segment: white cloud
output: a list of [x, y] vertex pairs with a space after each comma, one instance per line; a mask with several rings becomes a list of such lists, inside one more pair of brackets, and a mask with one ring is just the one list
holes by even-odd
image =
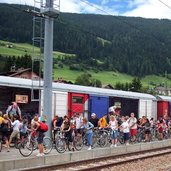
[[[147, 18], [160, 18], [158, 19], [166, 18], [171, 19], [171, 9], [167, 7], [167, 6], [163, 4], [158, 0], [147, 0], [149, 1], [145, 1], [147, 2], [145, 3], [140, 4], [137, 8], [131, 11], [129, 11], [123, 14], [123, 15], [128, 16], [137, 16]], [[169, 6], [171, 7], [171, 2], [168, 0], [162, 0], [162, 2], [163, 2]]]
[[[123, 0], [101, 0], [102, 4], [101, 6], [99, 5], [95, 5], [91, 6], [79, 0], [61, 0], [60, 3], [60, 10], [63, 12], [83, 13], [93, 13], [97, 14], [98, 13], [105, 14], [105, 13], [101, 11], [105, 11], [109, 14], [116, 15], [132, 16], [150, 18], [166, 18], [171, 19], [171, 9], [170, 9], [160, 2], [158, 1], [160, 0], [129, 0], [129, 8], [134, 7], [133, 10], [128, 11], [123, 13], [120, 13], [120, 11], [116, 11], [115, 8], [116, 10], [115, 6], [106, 6], [107, 2], [111, 1], [114, 2], [118, 2]], [[34, 0], [0, 0], [0, 2], [7, 3], [23, 4], [28, 5], [34, 5]], [[171, 1], [169, 0], [161, 0], [169, 6], [171, 7]], [[56, 3], [59, 0], [55, 0]], [[103, 10], [98, 10], [98, 8]], [[92, 7], [95, 6], [96, 8]]]

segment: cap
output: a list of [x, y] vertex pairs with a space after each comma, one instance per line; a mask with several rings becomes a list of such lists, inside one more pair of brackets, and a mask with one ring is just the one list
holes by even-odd
[[96, 116], [96, 114], [94, 113], [92, 113], [91, 116]]

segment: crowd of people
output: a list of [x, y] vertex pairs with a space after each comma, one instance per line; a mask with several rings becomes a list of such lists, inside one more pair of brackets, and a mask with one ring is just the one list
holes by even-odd
[[[141, 118], [136, 118], [134, 113], [131, 113], [130, 116], [119, 116], [114, 110], [108, 114], [104, 114], [102, 118], [97, 118], [96, 114], [92, 112], [90, 119], [85, 118], [82, 113], [76, 113], [70, 118], [67, 116], [61, 117], [56, 115], [52, 121], [52, 125], [53, 137], [54, 141], [57, 131], [59, 130], [67, 137], [69, 142], [73, 142], [72, 136], [73, 130], [75, 134], [82, 135], [84, 132], [88, 146], [88, 150], [92, 150], [92, 144], [93, 132], [94, 128], [103, 129], [110, 129], [111, 137], [111, 147], [117, 147], [118, 143], [118, 137], [120, 132], [123, 132], [125, 145], [129, 145], [130, 141], [134, 142], [139, 130], [142, 129], [144, 130], [143, 137], [144, 135], [144, 141], [146, 142], [151, 140], [151, 137], [154, 130], [158, 132], [159, 139], [162, 140], [165, 132], [169, 132], [171, 125], [171, 119], [166, 115], [159, 118], [156, 122], [152, 117], [150, 120], [144, 116]], [[18, 103], [13, 102], [8, 108], [5, 115], [0, 111], [0, 137], [5, 143], [8, 153], [10, 150], [10, 146], [11, 142], [15, 139], [17, 140], [26, 137], [28, 131], [35, 130], [38, 134], [38, 140], [37, 138], [39, 150], [38, 156], [43, 156], [43, 143], [44, 131], [40, 130], [40, 126], [42, 122], [46, 122], [46, 115], [39, 116], [38, 114], [34, 115], [30, 124], [27, 118], [22, 117], [21, 112], [17, 104]]]
[[35, 131], [35, 133], [37, 134], [37, 138], [39, 153], [36, 155], [38, 156], [42, 156], [44, 155], [43, 150], [43, 139], [45, 135], [44, 133], [45, 133], [41, 128], [41, 124], [46, 122], [46, 116], [44, 115], [40, 116], [37, 114], [34, 115], [30, 123], [29, 122], [28, 118], [22, 117], [20, 108], [19, 107], [16, 102], [12, 102], [12, 103], [7, 109], [5, 114], [3, 114], [0, 110], [0, 140], [3, 142], [5, 142], [5, 146], [7, 150], [7, 152], [10, 152], [10, 146], [12, 142], [16, 141], [16, 143], [18, 143], [28, 135], [28, 132]]
[[[131, 113], [130, 116], [121, 116], [117, 114], [114, 112], [108, 114], [104, 114], [103, 117], [102, 117], [98, 119], [95, 113], [91, 113], [91, 118], [88, 120], [82, 116], [82, 113], [77, 113], [69, 119], [66, 115], [64, 118], [57, 116], [56, 115], [52, 122], [53, 123], [54, 137], [55, 137], [56, 130], [59, 129], [67, 135], [64, 136], [70, 137], [68, 141], [72, 141], [71, 136], [73, 128], [77, 134], [78, 133], [84, 132], [86, 134], [86, 138], [88, 142], [89, 146], [88, 150], [90, 150], [92, 146], [92, 140], [93, 130], [94, 128], [110, 130], [111, 136], [111, 143], [112, 141], [111, 147], [117, 147], [118, 143], [118, 137], [120, 132], [123, 132], [124, 137], [124, 141], [126, 145], [129, 145], [131, 139], [131, 142], [135, 142], [139, 131], [143, 130], [143, 132], [141, 136], [143, 136], [143, 142], [147, 142], [152, 140], [153, 133], [154, 134], [158, 135], [158, 139], [162, 141], [164, 134], [169, 133], [166, 135], [169, 135], [171, 126], [171, 119], [166, 115], [165, 115], [157, 120], [155, 120], [152, 118], [148, 119], [145, 115], [141, 118], [136, 118], [134, 113]], [[67, 123], [67, 130], [65, 125], [65, 124]]]

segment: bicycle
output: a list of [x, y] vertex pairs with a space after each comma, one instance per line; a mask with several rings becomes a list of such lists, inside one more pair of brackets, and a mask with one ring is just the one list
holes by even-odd
[[125, 143], [124, 138], [124, 133], [122, 132], [118, 129], [118, 141], [120, 144], [124, 144]]
[[82, 134], [77, 133], [76, 135], [74, 131], [72, 137], [74, 146], [77, 151], [80, 151], [83, 147], [83, 141]]
[[73, 142], [69, 142], [69, 138], [68, 137], [64, 137], [66, 136], [62, 133], [60, 133], [60, 138], [59, 136], [56, 140], [55, 138], [55, 147], [57, 151], [57, 152], [62, 153], [63, 153], [68, 149], [70, 152], [72, 150], [71, 143]]
[[82, 135], [77, 134], [77, 136], [74, 131], [73, 129], [72, 132], [72, 142], [70, 142], [68, 137], [67, 137], [61, 132], [59, 132], [59, 133], [55, 140], [55, 147], [57, 151], [57, 152], [62, 153], [63, 153], [68, 149], [70, 152], [73, 149], [77, 149], [75, 150], [80, 151], [82, 149], [83, 145]]
[[[107, 145], [108, 141], [108, 134], [107, 130], [96, 128], [94, 128], [93, 131], [92, 144], [92, 148], [94, 148], [99, 145], [101, 147], [103, 147]], [[83, 144], [86, 145], [87, 145], [87, 142], [86, 137], [87, 136], [83, 135]]]
[[[20, 142], [19, 147], [19, 151], [22, 156], [27, 157], [31, 155], [34, 150], [38, 148], [37, 135], [36, 136], [35, 131], [32, 131], [29, 135]], [[44, 154], [49, 154], [51, 151], [53, 147], [51, 138], [46, 136], [43, 138], [43, 142]]]

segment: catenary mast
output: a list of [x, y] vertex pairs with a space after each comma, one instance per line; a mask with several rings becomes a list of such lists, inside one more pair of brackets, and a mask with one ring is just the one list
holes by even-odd
[[41, 6], [40, 13], [45, 16], [45, 23], [44, 46], [44, 83], [43, 90], [44, 88], [43, 99], [43, 115], [44, 113], [47, 117], [47, 122], [49, 126], [49, 131], [47, 132], [48, 136], [52, 137], [51, 136], [51, 131], [52, 113], [52, 80], [53, 60], [53, 28], [54, 18], [56, 18], [59, 14], [60, 1], [56, 2], [56, 4], [55, 5], [55, 0], [46, 0], [45, 4], [42, 0]]

